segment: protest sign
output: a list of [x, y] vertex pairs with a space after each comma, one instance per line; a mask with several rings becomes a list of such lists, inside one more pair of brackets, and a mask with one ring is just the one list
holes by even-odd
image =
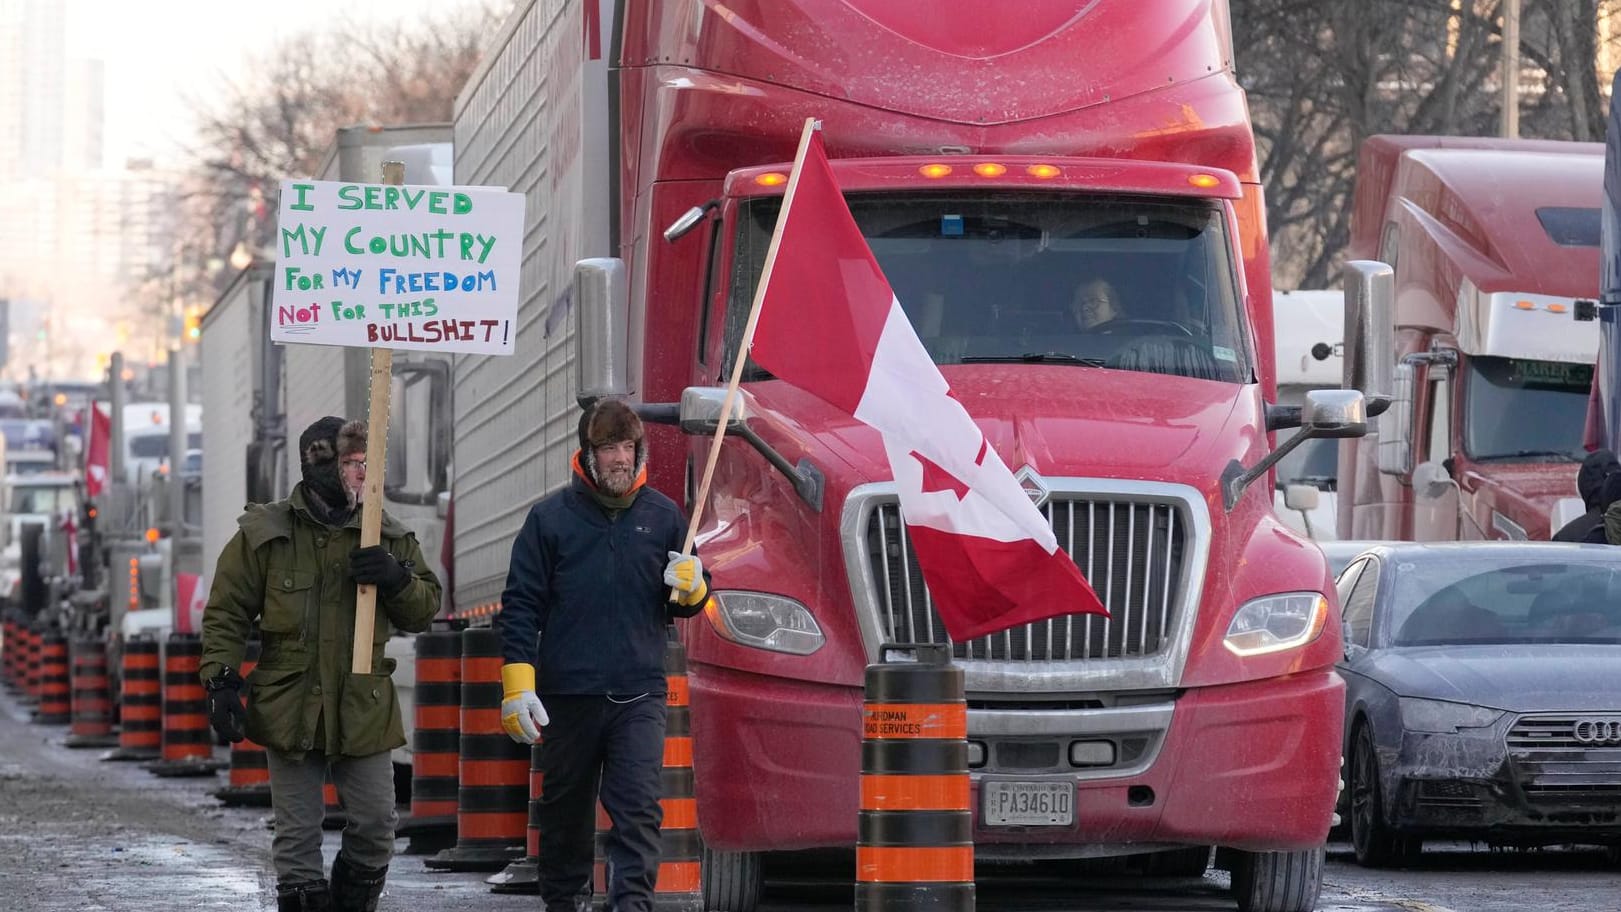
[[524, 196], [496, 188], [387, 185], [347, 182], [284, 180], [281, 185], [276, 268], [270, 325], [274, 342], [509, 355], [515, 344]]

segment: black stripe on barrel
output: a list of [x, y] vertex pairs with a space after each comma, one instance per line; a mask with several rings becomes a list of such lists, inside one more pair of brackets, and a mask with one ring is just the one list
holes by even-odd
[[970, 785], [967, 768], [966, 713], [963, 672], [951, 664], [948, 645], [884, 646], [884, 660], [866, 668], [855, 906], [856, 910], [973, 910], [975, 903]]
[[24, 696], [31, 702], [37, 702], [40, 696], [41, 678], [41, 655], [42, 645], [40, 633], [28, 628], [24, 633], [24, 653], [23, 664]]
[[40, 641], [39, 704], [34, 720], [39, 723], [52, 725], [69, 724], [72, 718], [71, 707], [69, 659], [67, 638], [57, 633], [46, 633]]
[[530, 746], [513, 741], [502, 729], [500, 717], [503, 690], [499, 672], [502, 664], [500, 635], [489, 626], [462, 630], [462, 672], [458, 779], [457, 844], [424, 862], [431, 868], [458, 871], [498, 871], [523, 855], [529, 791]]
[[14, 690], [20, 688], [23, 651], [24, 644], [21, 638], [21, 626], [8, 618], [0, 622], [0, 658], [0, 673], [3, 673], [3, 683], [9, 688]]

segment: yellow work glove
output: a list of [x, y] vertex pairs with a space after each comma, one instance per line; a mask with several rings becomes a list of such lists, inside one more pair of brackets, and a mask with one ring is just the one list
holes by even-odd
[[701, 603], [707, 595], [707, 585], [703, 577], [703, 567], [697, 555], [685, 555], [675, 551], [668, 551], [669, 560], [663, 576], [664, 583], [677, 590], [679, 603], [684, 606], [690, 606]]
[[549, 717], [535, 692], [535, 671], [532, 665], [525, 663], [503, 664], [501, 671], [504, 693], [501, 711], [502, 726], [504, 731], [518, 743], [532, 744], [541, 738], [541, 728], [549, 723]]

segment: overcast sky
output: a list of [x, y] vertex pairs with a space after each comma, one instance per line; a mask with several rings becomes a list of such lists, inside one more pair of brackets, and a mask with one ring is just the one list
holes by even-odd
[[279, 39], [313, 28], [338, 28], [343, 21], [361, 22], [428, 14], [438, 18], [467, 0], [291, 0], [250, 4], [227, 0], [152, 0], [143, 3], [118, 0], [59, 0], [68, 6], [68, 56], [72, 59], [99, 58], [105, 62], [105, 132], [107, 165], [118, 166], [128, 157], [150, 155], [167, 158], [175, 154], [179, 140], [187, 140], [190, 119], [187, 98], [211, 98], [220, 78], [239, 78], [252, 55], [266, 53]]

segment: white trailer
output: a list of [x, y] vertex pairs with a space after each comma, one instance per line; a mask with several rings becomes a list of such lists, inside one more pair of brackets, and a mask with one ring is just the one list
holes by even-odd
[[256, 439], [255, 414], [264, 381], [266, 310], [272, 266], [260, 262], [239, 273], [202, 319], [199, 352], [202, 382], [203, 504], [203, 567], [210, 573], [221, 551], [237, 529], [236, 521], [250, 499], [247, 470], [251, 443]]
[[[1274, 291], [1274, 325], [1278, 381], [1278, 404], [1301, 405], [1308, 390], [1339, 387], [1342, 379], [1344, 294], [1339, 291], [1325, 290]], [[1277, 463], [1274, 505], [1278, 518], [1292, 529], [1318, 540], [1331, 540], [1337, 537], [1335, 496], [1339, 441], [1319, 438], [1303, 444]], [[1278, 433], [1279, 445], [1296, 431], [1292, 430]]]
[[[456, 355], [453, 374], [454, 482], [453, 564], [455, 606], [464, 611], [498, 603], [504, 584], [511, 547], [531, 503], [568, 482], [577, 425], [575, 339], [578, 323], [571, 291], [576, 260], [612, 255], [609, 220], [617, 206], [609, 169], [619, 153], [610, 147], [607, 118], [608, 49], [601, 44], [609, 29], [591, 26], [615, 22], [615, 4], [609, 0], [564, 3], [530, 0], [514, 9], [455, 102], [456, 184], [500, 186], [526, 196], [518, 330], [513, 356]], [[640, 349], [640, 328], [632, 316], [630, 351]]]

